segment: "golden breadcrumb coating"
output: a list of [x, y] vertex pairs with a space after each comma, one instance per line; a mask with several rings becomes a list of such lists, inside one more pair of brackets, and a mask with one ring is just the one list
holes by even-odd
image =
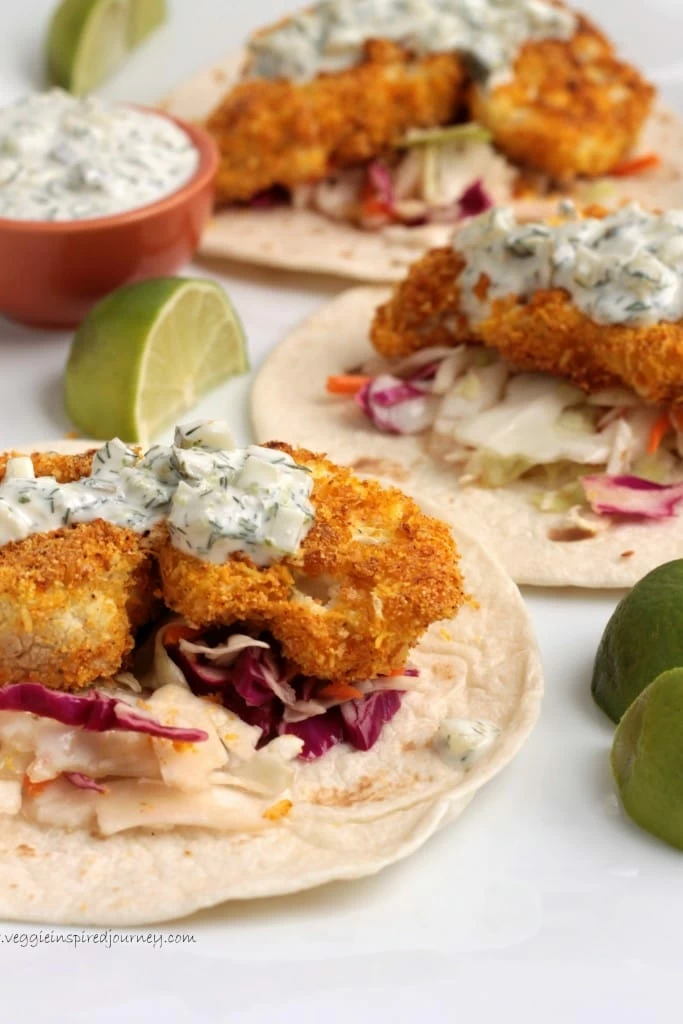
[[[596, 324], [575, 306], [564, 289], [538, 290], [528, 301], [512, 295], [495, 301], [487, 318], [471, 326], [459, 309], [458, 277], [465, 264], [461, 255], [449, 247], [430, 251], [412, 267], [406, 279], [398, 285], [389, 301], [377, 309], [370, 336], [377, 351], [388, 357], [402, 356], [431, 345], [457, 345], [467, 342], [483, 344], [500, 352], [517, 369], [547, 372], [567, 378], [588, 392], [619, 384], [629, 387], [647, 401], [669, 405], [683, 401], [683, 323], [662, 323], [645, 326]], [[484, 277], [477, 285], [485, 291], [488, 283]]]
[[396, 144], [410, 128], [444, 124], [453, 120], [463, 99], [464, 73], [460, 58], [449, 54], [433, 55], [416, 61], [392, 42], [372, 41], [366, 44], [364, 62], [347, 71], [321, 76], [301, 86], [288, 81], [256, 79], [237, 84], [210, 116], [206, 125], [222, 151], [217, 181], [217, 200], [223, 203], [247, 199], [275, 185], [290, 187], [321, 180], [334, 170], [374, 158]]
[[579, 17], [578, 30], [569, 42], [550, 39], [526, 43], [515, 61], [512, 80], [490, 90], [484, 85], [473, 85], [469, 99], [471, 116], [491, 131], [497, 147], [515, 162], [546, 173], [554, 179], [567, 180], [579, 175], [593, 177], [605, 174], [631, 152], [650, 109], [655, 91], [634, 68], [616, 59], [609, 42], [586, 18]]
[[[0, 684], [32, 680], [55, 688], [76, 689], [90, 685], [97, 678], [118, 672], [134, 643], [134, 631], [152, 617], [159, 607], [158, 572], [146, 538], [130, 530], [98, 520], [46, 533], [37, 533], [23, 540], [0, 546]], [[89, 473], [95, 449], [82, 454], [34, 453], [30, 456], [37, 476], [54, 476], [61, 483], [74, 481]], [[0, 453], [0, 479], [4, 477], [7, 460], [19, 453]]]
[[133, 629], [151, 615], [156, 587], [154, 564], [135, 533], [99, 520], [12, 542], [0, 547], [0, 684], [32, 680], [60, 689], [76, 689], [89, 686], [100, 676], [109, 676], [119, 671], [134, 642]]
[[[100, 520], [35, 535], [0, 547], [0, 684], [32, 680], [57, 688], [78, 689], [119, 671], [133, 646], [135, 630], [159, 610], [158, 556], [166, 604], [198, 626], [247, 620], [268, 628], [281, 643], [284, 653], [302, 672], [325, 679], [357, 680], [389, 673], [403, 666], [410, 648], [431, 622], [454, 614], [464, 599], [457, 551], [448, 526], [423, 514], [415, 503], [396, 489], [385, 490], [309, 452], [273, 444], [310, 468], [315, 481], [312, 497], [317, 517], [298, 554], [262, 570], [239, 555], [221, 567], [196, 559], [173, 548], [163, 530], [148, 538]], [[66, 483], [90, 471], [92, 452], [83, 455], [33, 454], [36, 475], [52, 475]], [[0, 476], [10, 454], [0, 455]]]
[[458, 278], [465, 265], [464, 258], [451, 246], [430, 250], [411, 266], [406, 278], [396, 286], [389, 300], [377, 308], [371, 327], [371, 340], [376, 350], [386, 358], [401, 357], [426, 347], [455, 345], [474, 340], [466, 318], [459, 310], [460, 291]]
[[166, 544], [159, 553], [163, 589], [166, 603], [196, 627], [245, 621], [268, 628], [282, 646], [283, 652], [303, 673], [325, 679], [356, 681], [390, 673], [404, 665], [410, 649], [431, 622], [454, 615], [464, 599], [456, 546], [447, 525], [424, 514], [414, 501], [395, 489], [384, 489], [373, 481], [361, 481], [348, 469], [337, 467], [322, 456], [274, 442], [271, 446], [290, 453], [297, 463], [310, 467], [315, 481], [311, 499], [317, 516], [297, 555], [260, 569], [246, 559], [234, 558], [220, 566], [198, 560]]
[[558, 289], [538, 292], [526, 303], [511, 297], [494, 303], [491, 315], [477, 326], [477, 335], [483, 343], [498, 350], [506, 359], [521, 370], [545, 371], [571, 380], [589, 393], [617, 384], [627, 385], [646, 401], [667, 405], [683, 402], [683, 323], [661, 323], [645, 326], [604, 325], [593, 322], [573, 304], [566, 292]]

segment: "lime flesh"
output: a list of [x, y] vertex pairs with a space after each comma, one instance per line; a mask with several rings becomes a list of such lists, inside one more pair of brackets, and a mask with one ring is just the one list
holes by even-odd
[[652, 680], [666, 670], [683, 665], [683, 558], [660, 566], [643, 578], [619, 604], [605, 628], [596, 656], [591, 686], [594, 700], [617, 723], [632, 703]]
[[612, 770], [625, 811], [641, 827], [679, 849], [683, 849], [683, 668], [675, 668], [661, 674], [638, 696], [625, 713], [616, 731], [611, 754]]
[[47, 50], [49, 75], [53, 82], [77, 95], [81, 95], [91, 91], [103, 82], [123, 60], [130, 49], [136, 46], [165, 19], [165, 0], [63, 0], [53, 15], [48, 34]]
[[141, 2], [137, 0], [130, 5], [128, 35], [128, 40], [130, 48], [136, 47], [150, 34], [163, 23], [166, 17], [166, 0], [145, 0]]
[[118, 436], [124, 441], [146, 443], [180, 414], [192, 407], [200, 396], [224, 380], [248, 369], [244, 331], [228, 296], [215, 282], [193, 278], [163, 278], [136, 283], [118, 290], [97, 305], [78, 329], [72, 344], [65, 375], [65, 401], [68, 414], [84, 435], [104, 439]]

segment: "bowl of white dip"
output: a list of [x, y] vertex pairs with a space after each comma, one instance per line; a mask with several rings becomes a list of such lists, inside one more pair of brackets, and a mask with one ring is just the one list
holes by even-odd
[[77, 325], [96, 301], [119, 286], [132, 281], [173, 273], [194, 254], [212, 209], [218, 154], [212, 138], [203, 129], [154, 110], [110, 104], [96, 97], [77, 98], [55, 89], [30, 96], [0, 109], [0, 313], [34, 326], [61, 327]]

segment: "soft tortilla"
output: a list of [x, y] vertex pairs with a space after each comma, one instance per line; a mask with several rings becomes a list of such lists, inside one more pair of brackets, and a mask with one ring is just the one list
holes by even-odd
[[660, 563], [683, 555], [683, 514], [662, 522], [613, 524], [593, 538], [571, 542], [552, 541], [547, 530], [565, 524], [566, 517], [541, 511], [526, 499], [533, 488], [523, 482], [500, 489], [457, 486], [455, 471], [426, 452], [423, 437], [389, 435], [378, 432], [352, 401], [325, 394], [325, 378], [360, 367], [374, 353], [367, 334], [375, 308], [390, 295], [385, 289], [361, 288], [346, 292], [312, 316], [272, 352], [257, 377], [252, 394], [252, 418], [258, 442], [274, 437], [295, 444], [306, 444], [329, 453], [330, 457], [364, 472], [388, 477], [404, 489], [449, 508], [459, 526], [477, 536], [487, 550], [495, 554], [518, 583], [546, 586], [629, 587]]
[[[413, 852], [444, 824], [458, 816], [481, 786], [509, 762], [530, 732], [538, 714], [542, 692], [540, 659], [530, 620], [518, 592], [500, 565], [466, 534], [455, 528], [465, 578], [474, 602], [461, 609], [456, 621], [434, 624], [413, 653], [412, 660], [420, 668], [424, 691], [407, 693], [401, 709], [371, 752], [361, 753], [338, 747], [316, 762], [298, 765], [291, 813], [281, 824], [261, 833], [231, 835], [186, 828], [152, 834], [139, 830], [102, 839], [80, 831], [41, 828], [24, 820], [5, 816], [0, 834], [0, 917], [43, 922], [108, 925], [144, 924], [177, 918], [224, 901], [291, 893], [331, 881], [369, 875]], [[469, 771], [447, 765], [429, 745], [437, 726], [446, 717], [489, 719], [503, 730], [497, 742]], [[84, 443], [67, 442], [59, 450], [83, 450]]]
[[[333, 221], [313, 211], [281, 206], [268, 209], [222, 209], [214, 215], [204, 233], [200, 247], [200, 254], [283, 269], [330, 274], [367, 282], [390, 282], [402, 279], [408, 267], [427, 250], [448, 243], [454, 228], [442, 225], [408, 228], [398, 225], [375, 231], [364, 231], [347, 224]], [[676, 114], [661, 106], [656, 108], [644, 131], [639, 148], [644, 152], [654, 151], [664, 158], [656, 170], [634, 177], [610, 180], [610, 194], [603, 195], [599, 182], [581, 182], [576, 189], [576, 200], [583, 204], [597, 202], [607, 207], [616, 206], [625, 199], [635, 199], [652, 208], [683, 205], [683, 173], [680, 168], [683, 151], [683, 124]], [[237, 79], [244, 63], [244, 54], [232, 54], [223, 61], [179, 86], [159, 104], [161, 109], [188, 120], [204, 120]], [[519, 214], [531, 218], [544, 216], [555, 211], [558, 202], [554, 199], [528, 199], [515, 204]]]

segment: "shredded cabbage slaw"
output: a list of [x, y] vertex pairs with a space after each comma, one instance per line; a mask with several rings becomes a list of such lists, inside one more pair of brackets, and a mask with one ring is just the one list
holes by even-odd
[[[409, 133], [394, 153], [385, 159], [376, 159], [366, 165], [339, 170], [321, 182], [299, 186], [291, 192], [290, 200], [296, 209], [311, 209], [333, 220], [352, 223], [366, 231], [391, 226], [417, 228], [435, 224], [452, 225], [468, 217], [483, 213], [493, 205], [510, 201], [515, 172], [503, 157], [497, 154], [490, 143], [490, 134], [474, 122], [437, 129], [415, 130]], [[264, 197], [260, 196], [252, 205], [264, 206]]]
[[563, 512], [586, 505], [598, 517], [624, 517], [643, 520], [664, 519], [675, 515], [683, 496], [683, 421], [673, 412], [648, 404], [626, 388], [610, 388], [588, 395], [566, 380], [545, 374], [517, 372], [493, 350], [463, 345], [455, 348], [435, 347], [423, 349], [402, 360], [372, 361], [370, 375], [355, 377], [359, 384], [328, 388], [333, 392], [353, 394], [357, 405], [379, 431], [401, 435], [428, 434], [431, 451], [458, 470], [460, 483], [499, 488], [521, 479], [537, 485], [532, 500], [545, 512]]
[[296, 758], [315, 759], [339, 742], [361, 751], [371, 748], [400, 706], [403, 691], [417, 686], [417, 670], [407, 667], [402, 676], [360, 682], [353, 687], [300, 677], [284, 662], [271, 638], [254, 637], [235, 629], [201, 633], [177, 621], [160, 626], [140, 654], [137, 673], [125, 673], [82, 695], [55, 691], [33, 681], [0, 688], [0, 814], [20, 815], [45, 826], [85, 828], [104, 836], [134, 828], [203, 827], [221, 831], [266, 829], [291, 810], [290, 791]]

